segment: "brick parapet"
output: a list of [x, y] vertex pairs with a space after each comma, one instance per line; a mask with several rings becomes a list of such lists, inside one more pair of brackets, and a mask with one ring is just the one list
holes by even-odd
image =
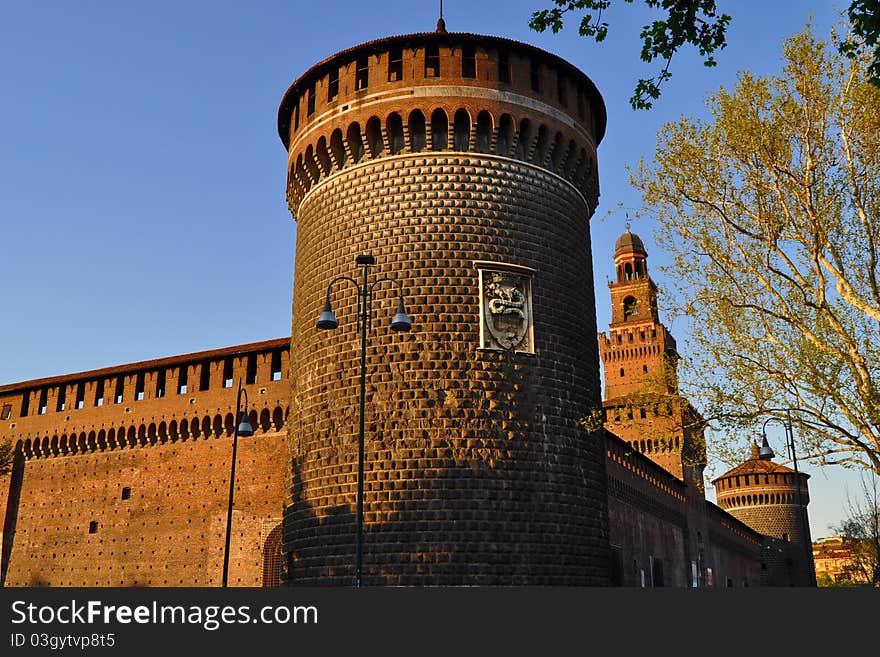
[[[385, 39], [355, 47], [317, 65], [289, 88], [279, 110], [279, 133], [288, 151], [288, 204], [295, 217], [305, 196], [316, 184], [362, 162], [421, 152], [452, 152], [491, 155], [528, 162], [567, 179], [586, 197], [591, 212], [595, 209], [598, 196], [596, 148], [604, 131], [605, 108], [590, 79], [557, 57], [533, 47], [503, 39], [463, 34], [430, 33]], [[428, 75], [425, 68], [426, 54], [431, 47], [437, 47], [438, 74]], [[395, 59], [394, 51], [403, 48], [400, 79], [392, 79], [390, 62]], [[474, 46], [474, 74], [463, 73], [463, 52]], [[510, 82], [499, 79], [501, 52], [507, 53]], [[357, 81], [361, 65], [368, 82], [362, 89]]]

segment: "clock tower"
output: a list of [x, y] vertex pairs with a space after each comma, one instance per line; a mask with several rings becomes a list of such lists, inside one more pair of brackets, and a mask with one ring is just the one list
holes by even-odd
[[676, 341], [660, 321], [657, 303], [658, 289], [648, 274], [647, 262], [648, 254], [641, 239], [628, 229], [617, 239], [614, 252], [615, 280], [609, 283], [612, 308], [609, 334], [599, 333], [599, 344], [604, 373], [603, 405], [608, 429], [677, 477], [703, 491], [703, 469], [706, 463], [702, 419], [693, 407], [679, 394], [676, 371], [678, 356]]

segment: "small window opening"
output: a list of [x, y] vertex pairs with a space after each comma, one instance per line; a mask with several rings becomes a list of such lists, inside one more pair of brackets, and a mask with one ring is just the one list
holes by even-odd
[[440, 65], [439, 48], [435, 45], [428, 45], [425, 50], [425, 77], [440, 77]]
[[465, 46], [462, 50], [462, 78], [476, 78], [476, 69], [475, 46]]
[[143, 372], [137, 374], [136, 381], [135, 400], [139, 401], [144, 399], [145, 380], [145, 376]]
[[85, 382], [80, 382], [77, 386], [76, 394], [75, 407], [76, 409], [80, 409], [84, 408], [85, 386]]
[[368, 62], [368, 56], [362, 56], [357, 58], [356, 69], [355, 90], [362, 90], [368, 87], [368, 76], [369, 71]]
[[20, 417], [25, 417], [28, 415], [29, 407], [29, 401], [31, 392], [26, 390], [23, 394], [20, 412]]
[[634, 297], [630, 296], [625, 298], [623, 302], [624, 318], [634, 317], [638, 315], [638, 310], [637, 301]]
[[121, 499], [124, 500], [129, 500], [131, 496], [131, 488], [129, 487], [123, 487], [121, 493]]
[[643, 368], [643, 373], [646, 374], [648, 373], [648, 369], [647, 365], [643, 365], [642, 370]]
[[620, 368], [620, 377], [624, 377], [625, 373], [624, 368]]
[[233, 383], [233, 362], [232, 358], [227, 358], [224, 360], [223, 377], [223, 387], [228, 388], [232, 387]]
[[338, 94], [339, 90], [339, 76], [338, 69], [334, 69], [329, 73], [328, 82], [328, 102], [332, 102]]
[[311, 116], [315, 111], [315, 106], [316, 86], [314, 82], [308, 87], [307, 100], [307, 116]]
[[89, 534], [93, 534], [97, 533], [98, 524], [97, 521], [90, 521], [89, 526]]
[[389, 51], [388, 74], [388, 82], [399, 81], [403, 79], [402, 48], [396, 48]]
[[294, 131], [298, 130], [299, 124], [299, 98], [294, 108]]
[[56, 411], [59, 412], [65, 410], [66, 402], [66, 386], [64, 385], [59, 386], [56, 408]]
[[95, 406], [103, 406], [104, 400], [104, 393], [105, 383], [103, 379], [101, 379], [96, 382], [95, 402]]
[[253, 384], [256, 382], [257, 366], [257, 358], [256, 354], [250, 354], [247, 359], [246, 378], [246, 384]]
[[48, 392], [46, 388], [41, 390], [39, 404], [39, 414], [45, 414], [47, 409], [47, 394]]
[[541, 93], [541, 88], [540, 65], [538, 62], [533, 59], [530, 62], [530, 74], [531, 86], [532, 90], [536, 92]]
[[185, 365], [180, 365], [178, 373], [178, 394], [185, 394], [187, 391], [187, 381], [188, 367]]
[[498, 54], [498, 77], [500, 82], [507, 83], [511, 82], [509, 55], [507, 51], [501, 50]]
[[640, 408], [640, 418], [645, 419], [646, 417], [646, 411], [644, 408]]
[[0, 419], [7, 420], [11, 418], [12, 404], [4, 404], [2, 408], [2, 412], [0, 412]]
[[273, 381], [277, 381], [281, 379], [281, 351], [277, 351], [272, 352], [271, 367], [271, 377]]
[[118, 376], [116, 380], [114, 396], [114, 403], [118, 404], [122, 403], [123, 399], [124, 385], [124, 376]]
[[163, 368], [157, 371], [156, 380], [156, 393], [155, 391], [156, 398], [160, 398], [165, 396], [166, 382], [166, 370]]
[[201, 364], [200, 379], [200, 383], [199, 387], [200, 391], [205, 391], [209, 389], [210, 381], [210, 362], [206, 361]]

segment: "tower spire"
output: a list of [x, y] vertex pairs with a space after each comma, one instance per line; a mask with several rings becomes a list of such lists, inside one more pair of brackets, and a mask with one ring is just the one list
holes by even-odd
[[436, 32], [443, 33], [447, 32], [445, 22], [443, 16], [443, 2], [444, 1], [440, 0], [440, 15], [438, 21], [437, 20]]

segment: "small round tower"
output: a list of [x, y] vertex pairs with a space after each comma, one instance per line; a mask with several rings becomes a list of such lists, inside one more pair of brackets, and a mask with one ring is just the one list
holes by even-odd
[[605, 130], [605, 105], [591, 80], [565, 60], [532, 46], [502, 38], [440, 31], [379, 39], [335, 54], [306, 71], [285, 93], [278, 112], [278, 132], [288, 153], [287, 201], [297, 223], [291, 356], [290, 485], [284, 516], [284, 538], [291, 584], [351, 584], [353, 571], [360, 346], [355, 328], [356, 290], [339, 288], [333, 302], [340, 329], [330, 333], [314, 328], [332, 278], [358, 275], [354, 259], [361, 253], [375, 256], [374, 276], [394, 276], [401, 284], [414, 330], [402, 336], [386, 329], [398, 293], [392, 286], [377, 288], [369, 342], [364, 501], [364, 584], [606, 584], [608, 575], [607, 508], [603, 453], [599, 434], [586, 432], [579, 422], [600, 407], [589, 221], [598, 201], [596, 150]]
[[807, 481], [810, 475], [792, 469], [772, 461], [772, 451], [767, 455], [762, 455], [757, 445], [753, 443], [750, 458], [745, 462], [712, 481], [715, 487], [718, 506], [755, 530], [779, 542], [783, 548], [791, 583], [805, 585], [810, 583], [812, 560], [805, 555], [811, 554], [811, 542], [807, 510], [809, 494]]

